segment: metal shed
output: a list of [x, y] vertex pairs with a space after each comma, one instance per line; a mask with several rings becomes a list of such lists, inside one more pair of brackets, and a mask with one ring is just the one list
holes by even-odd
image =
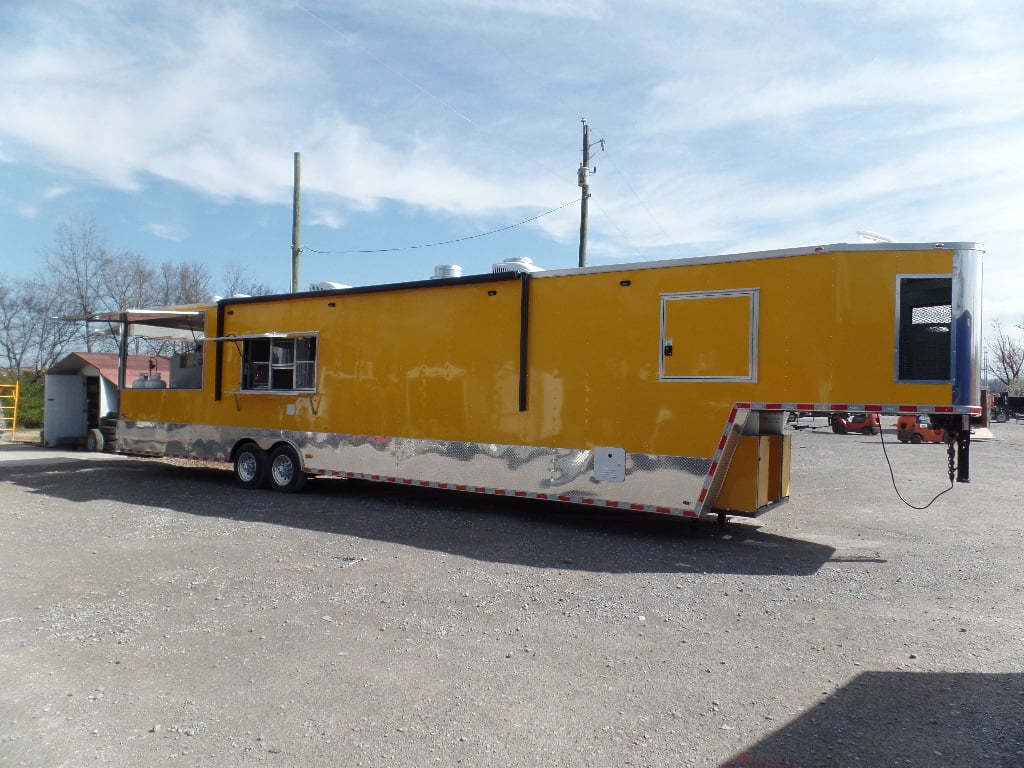
[[[90, 353], [76, 352], [68, 355], [47, 371], [45, 378], [45, 394], [43, 444], [48, 447], [65, 446], [85, 447], [91, 450], [113, 449], [119, 403], [118, 380], [118, 355], [111, 353]], [[159, 370], [167, 370], [168, 360], [164, 357], [140, 355], [130, 355], [127, 359], [127, 374], [130, 380], [152, 371], [151, 363]]]

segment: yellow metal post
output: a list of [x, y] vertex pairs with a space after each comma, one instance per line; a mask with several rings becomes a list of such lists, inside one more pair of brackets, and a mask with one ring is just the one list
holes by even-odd
[[10, 439], [14, 439], [17, 427], [17, 408], [19, 395], [20, 383], [16, 381], [14, 384], [0, 384], [0, 433], [10, 430]]

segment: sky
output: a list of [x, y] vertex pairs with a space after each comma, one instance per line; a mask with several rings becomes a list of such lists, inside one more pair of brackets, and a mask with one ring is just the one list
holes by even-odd
[[428, 278], [437, 265], [459, 264], [466, 274], [485, 272], [504, 258], [527, 257], [547, 269], [578, 264], [583, 122], [589, 125], [592, 163], [586, 262], [598, 265], [859, 241], [858, 231], [878, 232], [899, 242], [978, 241], [985, 249], [985, 320], [1024, 321], [1024, 120], [1024, 3], [1014, 0], [310, 0], [0, 0], [0, 256], [5, 280], [37, 271], [62, 222], [93, 218], [109, 251], [133, 251], [156, 261], [205, 263], [217, 283], [231, 267], [282, 292], [290, 288], [294, 154], [301, 153], [301, 289], [318, 280], [362, 285]]

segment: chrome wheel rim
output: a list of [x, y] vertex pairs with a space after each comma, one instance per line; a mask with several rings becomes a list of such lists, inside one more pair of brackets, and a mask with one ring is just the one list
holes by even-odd
[[292, 459], [284, 454], [275, 458], [272, 465], [272, 473], [275, 484], [282, 486], [286, 486], [291, 482], [295, 472], [295, 467]]
[[258, 463], [255, 455], [250, 452], [245, 452], [239, 456], [237, 463], [237, 470], [239, 478], [245, 482], [250, 482], [256, 479]]

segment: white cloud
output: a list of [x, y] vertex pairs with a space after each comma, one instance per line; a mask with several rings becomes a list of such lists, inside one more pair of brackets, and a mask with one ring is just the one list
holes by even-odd
[[21, 202], [17, 202], [14, 207], [19, 217], [29, 220], [34, 219], [39, 215], [39, 207], [32, 204]]
[[534, 16], [544, 16], [578, 18], [601, 18], [607, 11], [607, 2], [603, 0], [439, 0], [427, 0], [425, 6], [435, 11], [438, 4], [456, 8], [490, 12], [513, 13]]
[[303, 226], [322, 226], [336, 230], [341, 228], [345, 222], [345, 216], [335, 210], [319, 207], [313, 209], [312, 213], [309, 217], [304, 217]]
[[755, 77], [739, 76], [711, 84], [703, 77], [668, 81], [654, 88], [646, 114], [657, 132], [700, 132], [753, 123], [763, 126], [801, 124], [824, 114], [840, 112], [851, 122], [849, 134], [855, 133], [857, 121], [867, 120], [871, 134], [879, 133], [870, 116], [896, 106], [903, 112], [900, 119], [885, 123], [892, 135], [919, 134], [937, 130], [1003, 122], [1018, 119], [1024, 112], [1024, 103], [1004, 98], [1009, 77], [1024, 75], [1024, 58], [1015, 55], [981, 61], [953, 58], [942, 61], [909, 64], [898, 59], [875, 60], [837, 71], [829, 66], [820, 72], [765, 73]]
[[43, 191], [42, 196], [45, 201], [53, 200], [66, 195], [70, 193], [73, 189], [71, 186], [62, 184], [57, 184], [49, 187]]
[[[319, 104], [316, 91], [330, 80], [321, 61], [303, 53], [256, 18], [235, 12], [206, 12], [189, 28], [180, 17], [170, 20], [178, 35], [170, 37], [132, 27], [113, 41], [68, 34], [54, 27], [47, 30], [47, 44], [9, 52], [3, 64], [10, 73], [8, 86], [0, 95], [0, 112], [10, 115], [0, 132], [49, 163], [62, 165], [122, 190], [138, 190], [147, 174], [173, 181], [218, 199], [242, 198], [263, 203], [282, 203], [290, 199], [292, 152], [299, 149], [310, 162], [303, 181], [313, 189], [345, 198], [358, 209], [374, 208], [383, 197], [446, 212], [484, 211], [522, 201], [522, 195], [486, 174], [473, 174], [464, 163], [448, 158], [443, 145], [405, 140], [404, 145], [379, 141], [368, 127], [345, 117], [343, 105]], [[296, 96], [297, 81], [308, 86]]]
[[[1024, 6], [992, 3], [981, 12], [970, 3], [815, 0], [755, 7], [741, 0], [650, 0], [625, 7], [600, 0], [411, 0], [396, 10], [378, 3], [300, 4], [279, 0], [247, 4], [158, 3], [136, 7], [93, 0], [39, 10], [25, 0], [11, 32], [0, 31], [0, 155], [11, 167], [45, 169], [50, 187], [33, 205], [22, 202], [20, 216], [34, 216], [47, 201], [79, 201], [79, 193], [112, 188], [151, 194], [155, 179], [172, 181], [176, 191], [218, 201], [225, 219], [235, 201], [260, 203], [269, 211], [292, 203], [292, 152], [303, 152], [303, 190], [312, 202], [305, 223], [336, 229], [377, 217], [385, 231], [395, 210], [462, 235], [514, 222], [579, 197], [573, 174], [580, 157], [577, 119], [585, 113], [609, 144], [615, 167], [596, 153], [589, 246], [596, 259], [648, 258], [853, 239], [857, 228], [878, 229], [902, 237], [982, 238], [994, 232], [1001, 245], [991, 261], [1002, 271], [1005, 253], [1023, 233], [1015, 218], [1024, 185], [1024, 103], [1017, 94], [1024, 77]], [[525, 226], [543, 243], [575, 254], [579, 208], [568, 208]], [[195, 234], [200, 225], [189, 221], [177, 229], [161, 223], [149, 230], [166, 240]]]
[[149, 232], [159, 238], [175, 242], [180, 242], [184, 240], [186, 236], [185, 230], [179, 226], [162, 223], [151, 223], [148, 228]]

